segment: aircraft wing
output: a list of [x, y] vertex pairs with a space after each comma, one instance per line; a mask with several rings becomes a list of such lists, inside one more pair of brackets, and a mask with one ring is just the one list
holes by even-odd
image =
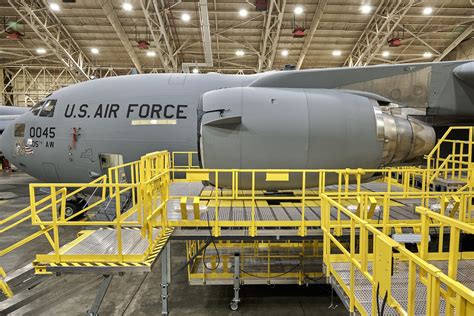
[[321, 69], [313, 69], [297, 71], [284, 71], [274, 72], [259, 78], [249, 84], [250, 87], [259, 88], [285, 88], [316, 89], [340, 89], [353, 94], [363, 95], [384, 103], [389, 101], [412, 108], [425, 108], [428, 116], [449, 118], [454, 122], [457, 118], [466, 117], [474, 118], [474, 109], [472, 105], [474, 100], [474, 60], [468, 60], [431, 63], [405, 64], [390, 64], [362, 67], [352, 67]]

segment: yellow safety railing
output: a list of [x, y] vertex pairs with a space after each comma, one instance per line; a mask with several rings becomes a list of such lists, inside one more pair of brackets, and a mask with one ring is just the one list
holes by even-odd
[[[335, 279], [349, 299], [349, 308], [352, 313], [356, 310], [363, 315], [379, 315], [381, 311], [377, 309], [379, 299], [385, 296], [387, 305], [401, 315], [414, 315], [416, 307], [420, 304], [425, 305], [427, 315], [438, 315], [441, 301], [445, 301], [450, 315], [456, 309], [456, 315], [471, 315], [474, 311], [474, 292], [439, 269], [413, 253], [365, 220], [361, 218], [327, 195], [323, 195], [321, 228], [324, 234], [324, 261], [326, 268], [326, 275]], [[334, 232], [337, 227], [330, 214], [331, 208], [337, 208], [350, 219], [349, 233], [350, 237], [349, 247], [343, 245]], [[408, 293], [404, 296], [408, 298], [404, 301], [392, 291], [392, 275], [396, 266], [402, 264], [406, 267], [408, 276], [406, 285], [401, 285]], [[371, 290], [371, 309], [367, 310], [357, 297], [356, 282], [360, 285], [364, 280]], [[344, 281], [336, 266], [341, 263], [349, 264], [349, 281]], [[417, 301], [417, 284], [425, 287], [426, 298], [421, 301]], [[444, 216], [434, 213], [425, 212], [424, 214], [438, 218]], [[444, 223], [452, 223], [453, 219], [449, 219]], [[427, 259], [439, 258], [434, 256]]]
[[427, 169], [429, 173], [428, 184], [431, 185], [436, 178], [440, 178], [446, 180], [464, 182], [473, 181], [472, 176], [474, 137], [474, 127], [458, 126], [454, 126], [449, 128], [431, 151], [425, 158], [427, 161]]
[[[305, 236], [307, 228], [321, 225], [319, 220], [308, 220], [305, 215], [305, 209], [312, 206], [317, 207], [321, 202], [321, 195], [325, 194], [346, 205], [359, 205], [363, 202], [374, 211], [375, 206], [383, 209], [383, 215], [376, 219], [367, 218], [386, 232], [393, 228], [412, 227], [419, 226], [419, 218], [411, 220], [397, 220], [391, 219], [390, 207], [393, 200], [415, 199], [419, 200], [418, 205], [426, 206], [435, 199], [447, 206], [446, 201], [455, 198], [472, 206], [472, 202], [466, 197], [473, 191], [470, 187], [463, 191], [463, 195], [457, 196], [455, 192], [430, 192], [425, 184], [428, 173], [428, 169], [400, 167], [387, 169], [325, 170], [257, 170], [212, 169], [180, 170], [185, 176], [181, 181], [195, 182], [200, 181], [211, 183], [214, 187], [208, 187], [197, 195], [177, 196], [170, 196], [170, 199], [180, 199], [182, 219], [169, 220], [168, 225], [175, 227], [203, 227], [208, 225], [207, 218], [201, 219], [200, 214], [200, 208], [205, 207], [214, 214], [210, 220], [214, 236], [219, 236], [221, 228], [228, 227], [248, 228], [251, 236], [257, 236], [257, 228], [270, 227], [289, 227], [298, 228], [300, 236]], [[299, 208], [300, 216], [297, 220], [264, 221], [256, 219], [256, 207], [269, 207], [270, 202], [283, 200], [283, 205]], [[247, 208], [250, 212], [249, 218], [245, 220], [229, 220], [221, 217], [221, 209], [230, 206]], [[270, 195], [261, 189], [275, 183], [282, 188], [290, 181], [294, 187], [300, 183], [298, 190], [285, 191], [275, 195]], [[377, 190], [368, 190], [364, 183], [369, 175], [376, 175], [381, 179], [392, 179], [388, 181], [378, 182], [382, 187]], [[194, 218], [188, 217], [187, 206], [188, 200], [193, 202]], [[418, 175], [420, 183], [418, 190], [413, 183], [414, 175]], [[242, 180], [245, 180], [245, 185], [242, 189]], [[460, 205], [456, 201], [452, 205]], [[397, 181], [392, 180], [397, 177]]]
[[[161, 228], [159, 236], [164, 233], [166, 220], [166, 205], [169, 180], [169, 156], [167, 152], [157, 152], [146, 155], [138, 162], [133, 162], [110, 168], [107, 176], [102, 176], [89, 183], [45, 184], [39, 183], [30, 185], [30, 206], [0, 221], [0, 234], [6, 234], [12, 229], [30, 220], [34, 226], [38, 226], [38, 231], [25, 237], [0, 251], [0, 257], [5, 255], [41, 236], [45, 236], [54, 251], [45, 255], [37, 254], [37, 260], [43, 262], [101, 262], [121, 262], [128, 261], [135, 262], [142, 261], [152, 250], [158, 238], [154, 232], [155, 227]], [[60, 227], [95, 227], [116, 228], [116, 239], [117, 253], [110, 255], [66, 255], [65, 252], [74, 244], [90, 235], [94, 230], [82, 231], [80, 237], [71, 243], [67, 243], [60, 235]], [[148, 240], [148, 246], [144, 254], [137, 255], [124, 255], [123, 246], [122, 231], [123, 227], [135, 227], [140, 228], [142, 238]], [[100, 221], [96, 220], [76, 221], [89, 212], [92, 212], [109, 199], [114, 201], [115, 219], [111, 221]], [[71, 216], [66, 216], [66, 201], [77, 194], [92, 195], [87, 206]], [[123, 210], [124, 195], [130, 195], [130, 205]], [[49, 190], [49, 195], [43, 197], [41, 191]], [[4, 282], [0, 282], [3, 288]], [[66, 248], [62, 247], [67, 244]]]
[[235, 252], [238, 251], [240, 259], [241, 280], [246, 283], [250, 280], [261, 279], [269, 283], [283, 279], [290, 280], [295, 284], [312, 283], [316, 279], [321, 279], [324, 275], [314, 263], [322, 260], [322, 240], [312, 240], [311, 241], [293, 242], [289, 241], [281, 242], [258, 241], [246, 242], [216, 241], [216, 247], [219, 252], [218, 256], [213, 247], [209, 247], [206, 253], [199, 252], [205, 247], [205, 241], [186, 241], [187, 260], [192, 262], [188, 265], [188, 278], [191, 283], [207, 284], [215, 280], [233, 282], [234, 272], [233, 262]]
[[[168, 170], [169, 166], [168, 152], [158, 152], [143, 156], [140, 162], [129, 163], [109, 169], [109, 177], [103, 176], [88, 184], [34, 184], [30, 185], [32, 223], [52, 230], [53, 236], [49, 239], [53, 249], [52, 254], [42, 255], [37, 255], [37, 260], [41, 262], [120, 262], [141, 262], [150, 254], [156, 241], [153, 228], [161, 226], [161, 233], [165, 232], [167, 191], [169, 180]], [[89, 236], [94, 231], [86, 231], [72, 243], [68, 243], [68, 247], [64, 248], [59, 235], [59, 228], [67, 226], [96, 227], [111, 227], [115, 229], [117, 254], [109, 254], [69, 255], [65, 253], [72, 245]], [[123, 227], [141, 227], [142, 237], [148, 240], [148, 246], [145, 252], [141, 254], [124, 254], [122, 232]], [[90, 190], [98, 189], [100, 193], [87, 207], [70, 217], [66, 217], [65, 208], [68, 197], [85, 189]], [[73, 221], [71, 220], [101, 205], [109, 199], [113, 199], [115, 214], [115, 219], [111, 221], [103, 220]], [[36, 191], [46, 188], [52, 193], [47, 198], [36, 200]], [[130, 195], [130, 203], [127, 209], [122, 209], [126, 193]], [[123, 178], [128, 176], [128, 181], [123, 183]], [[156, 223], [158, 218], [162, 219], [160, 224]]]
[[197, 163], [198, 159], [198, 153], [194, 151], [178, 151], [171, 153], [171, 179], [179, 181], [183, 175], [180, 171], [185, 170], [196, 169], [200, 168], [199, 164]]
[[199, 165], [195, 163], [198, 159], [198, 153], [195, 151], [176, 151], [171, 153], [171, 168], [174, 169], [192, 169], [199, 168]]

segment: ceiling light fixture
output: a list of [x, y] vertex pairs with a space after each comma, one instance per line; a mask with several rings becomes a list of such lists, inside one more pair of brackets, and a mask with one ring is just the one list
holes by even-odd
[[388, 57], [390, 54], [390, 52], [388, 51], [383, 51], [382, 56], [384, 57]]
[[54, 11], [60, 11], [60, 7], [59, 4], [55, 3], [51, 3], [50, 5], [50, 9]]
[[156, 52], [154, 51], [147, 51], [146, 55], [149, 57], [155, 57], [156, 56]]
[[99, 54], [99, 49], [95, 48], [91, 48], [90, 50], [92, 54]]
[[128, 2], [124, 2], [122, 5], [122, 8], [126, 11], [132, 11], [133, 9], [133, 8], [132, 4]]
[[248, 11], [245, 9], [240, 9], [239, 14], [241, 17], [246, 17], [248, 15]]
[[431, 7], [425, 7], [422, 12], [424, 16], [425, 15], [429, 15], [432, 14], [433, 10], [433, 8]]
[[197, 68], [193, 68], [192, 72], [195, 74], [199, 73], [199, 69]]
[[304, 11], [303, 7], [298, 5], [298, 7], [297, 5], [294, 9], [294, 14], [299, 15], [303, 13]]
[[372, 10], [372, 7], [370, 5], [366, 4], [364, 6], [363, 4], [360, 8], [361, 13], [365, 14], [369, 14]]
[[186, 22], [190, 21], [191, 18], [189, 14], [187, 13], [183, 13], [181, 16], [181, 20], [185, 22]]
[[37, 48], [36, 51], [38, 54], [45, 54], [46, 53], [46, 49], [42, 48]]
[[288, 56], [289, 53], [288, 50], [283, 50], [281, 53], [281, 55], [285, 57]]
[[334, 50], [332, 53], [333, 56], [341, 56], [342, 54], [343, 53], [339, 50]]
[[242, 50], [238, 50], [234, 53], [238, 56], [244, 56], [245, 54], [246, 53]]
[[423, 55], [424, 58], [431, 58], [432, 57], [432, 53], [430, 52], [424, 52]]

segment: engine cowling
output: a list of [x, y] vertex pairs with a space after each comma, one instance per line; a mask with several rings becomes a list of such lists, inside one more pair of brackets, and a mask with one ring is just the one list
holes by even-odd
[[[360, 168], [373, 169], [388, 165], [401, 163], [429, 152], [435, 144], [435, 134], [432, 128], [419, 122], [394, 116], [382, 111], [377, 102], [369, 97], [334, 90], [318, 89], [287, 89], [244, 87], [211, 91], [202, 95], [199, 119], [199, 148], [201, 165], [206, 168], [271, 169], [331, 169]], [[293, 173], [289, 181], [278, 183], [268, 183], [262, 179], [258, 179], [257, 187], [261, 189], [279, 189], [296, 188], [301, 186], [301, 178]], [[319, 181], [316, 176], [306, 180], [308, 186], [317, 186]], [[249, 187], [249, 179], [239, 179], [239, 187]], [[230, 179], [219, 179], [219, 184], [225, 186], [230, 185]], [[326, 178], [326, 184], [334, 183], [337, 179]]]

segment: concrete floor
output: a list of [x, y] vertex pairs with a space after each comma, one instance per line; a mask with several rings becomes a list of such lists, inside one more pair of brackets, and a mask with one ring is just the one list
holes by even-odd
[[[187, 276], [184, 272], [172, 278], [169, 301], [170, 315], [293, 315], [347, 315], [347, 311], [335, 295], [334, 299], [335, 309], [327, 309], [331, 304], [331, 288], [325, 285], [295, 286], [244, 286], [241, 290], [241, 302], [239, 311], [233, 312], [229, 310], [228, 305], [233, 295], [232, 286], [190, 286], [187, 282]], [[93, 302], [102, 277], [94, 275], [64, 275], [58, 277], [54, 276], [48, 277], [33, 290], [46, 292], [40, 298], [16, 311], [13, 315], [83, 315]], [[114, 277], [100, 310], [100, 315], [148, 315], [161, 313], [161, 275], [159, 261], [150, 274], [128, 274]], [[4, 218], [25, 207], [28, 202], [28, 184], [37, 181], [22, 173], [5, 174], [0, 172], [0, 218]], [[41, 252], [45, 253], [51, 250], [44, 237], [33, 242], [0, 259], [0, 264], [8, 273], [34, 260], [35, 253]], [[29, 223], [25, 223], [6, 236], [0, 237], [0, 249], [4, 248], [28, 233], [34, 231]], [[171, 263], [172, 268], [181, 266], [186, 260], [184, 246], [184, 242], [172, 241]], [[60, 232], [67, 239], [72, 238], [77, 232], [69, 230]], [[27, 295], [25, 291], [18, 295]]]

